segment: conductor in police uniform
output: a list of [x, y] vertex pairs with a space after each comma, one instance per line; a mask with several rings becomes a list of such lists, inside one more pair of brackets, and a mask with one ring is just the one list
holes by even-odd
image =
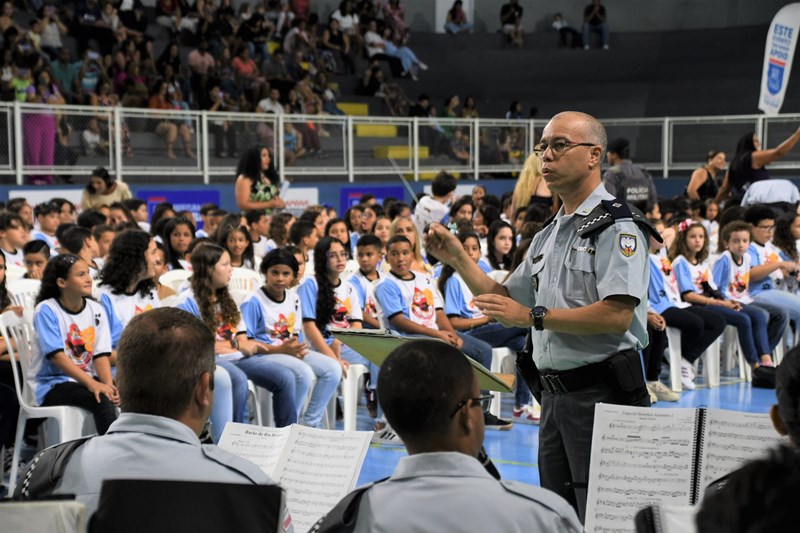
[[542, 161], [542, 172], [550, 190], [559, 195], [563, 207], [534, 238], [524, 263], [501, 285], [490, 279], [467, 257], [458, 240], [441, 225], [433, 225], [427, 236], [427, 251], [456, 269], [476, 296], [476, 303], [484, 313], [507, 326], [531, 327], [533, 372], [526, 372], [526, 381], [541, 392], [542, 411], [538, 460], [541, 485], [565, 497], [584, 521], [595, 405], [600, 402], [627, 405], [650, 406], [638, 351], [647, 345], [646, 314], [649, 267], [647, 252], [649, 224], [638, 211], [611, 196], [601, 184], [601, 165], [607, 144], [605, 128], [592, 116], [577, 112], [563, 112], [555, 116], [545, 127], [536, 151]]

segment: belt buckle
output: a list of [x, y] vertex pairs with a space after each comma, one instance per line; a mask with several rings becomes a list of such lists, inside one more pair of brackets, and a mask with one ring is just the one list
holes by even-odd
[[547, 384], [549, 388], [551, 393], [560, 394], [569, 392], [566, 388], [561, 380], [559, 375], [555, 374], [543, 374], [542, 376]]

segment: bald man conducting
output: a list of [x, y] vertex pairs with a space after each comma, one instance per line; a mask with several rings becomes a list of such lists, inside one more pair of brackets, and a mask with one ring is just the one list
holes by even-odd
[[563, 112], [551, 119], [534, 151], [541, 159], [544, 179], [563, 204], [559, 211], [533, 239], [527, 258], [501, 286], [489, 278], [466, 255], [457, 238], [440, 225], [433, 226], [427, 236], [427, 250], [442, 261], [454, 267], [477, 297], [476, 302], [484, 313], [505, 325], [532, 328], [532, 360], [523, 360], [524, 373], [535, 394], [541, 392], [542, 412], [538, 460], [541, 485], [561, 495], [575, 507], [584, 521], [595, 404], [599, 403], [650, 406], [638, 350], [647, 345], [646, 314], [649, 271], [648, 250], [649, 224], [639, 212], [610, 195], [601, 183], [601, 165], [607, 145], [606, 129], [592, 116], [576, 112]]

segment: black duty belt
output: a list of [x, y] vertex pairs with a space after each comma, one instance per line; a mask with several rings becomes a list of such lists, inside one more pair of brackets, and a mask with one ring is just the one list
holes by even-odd
[[610, 359], [619, 355], [638, 355], [637, 351], [627, 350], [613, 355], [603, 361], [568, 370], [560, 371], [548, 369], [541, 369], [539, 377], [543, 390], [553, 394], [562, 394], [581, 390], [602, 383], [612, 384], [614, 379], [613, 372], [609, 364]]

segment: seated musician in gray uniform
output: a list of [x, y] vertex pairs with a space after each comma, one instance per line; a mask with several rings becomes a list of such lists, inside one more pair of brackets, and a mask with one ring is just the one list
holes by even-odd
[[355, 532], [503, 531], [583, 531], [577, 515], [567, 502], [553, 492], [514, 481], [497, 481], [478, 460], [484, 437], [483, 406], [492, 396], [481, 396], [477, 376], [464, 355], [452, 346], [436, 341], [418, 340], [395, 349], [382, 366], [378, 386], [381, 393], [379, 400], [388, 421], [401, 437], [410, 456], [402, 458], [390, 479], [375, 484], [364, 492], [359, 504]]
[[[58, 494], [74, 494], [77, 500], [85, 504], [87, 517], [96, 511], [102, 482], [109, 479], [169, 480], [249, 484], [275, 484], [258, 466], [212, 445], [202, 444], [198, 438], [210, 413], [213, 401], [214, 339], [207, 327], [190, 313], [174, 308], [159, 308], [137, 315], [124, 330], [118, 348], [117, 381], [123, 412], [104, 435], [90, 439], [72, 454], [59, 484], [54, 492]], [[286, 523], [287, 513], [285, 508], [280, 513]]]

